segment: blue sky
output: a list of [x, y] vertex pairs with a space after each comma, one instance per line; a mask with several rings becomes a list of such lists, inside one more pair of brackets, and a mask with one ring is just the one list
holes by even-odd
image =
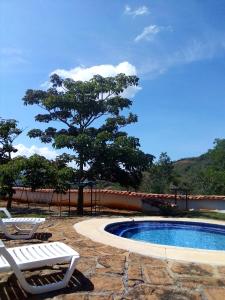
[[185, 1], [173, 0], [131, 1], [111, 0], [107, 1], [101, 0], [0, 0], [0, 117], [17, 119], [24, 132], [16, 141], [21, 155], [37, 152], [50, 157], [56, 155], [49, 145], [41, 144], [39, 140], [29, 139], [26, 135], [28, 130], [40, 125], [33, 120], [38, 108], [24, 106], [21, 100], [27, 88], [43, 88], [50, 74], [57, 69], [60, 74], [77, 79], [88, 78], [97, 70], [101, 74], [111, 75], [122, 70], [128, 74], [137, 74], [140, 78], [140, 90], [128, 91], [135, 101], [131, 111], [138, 114], [139, 122], [126, 128], [129, 134], [140, 138], [141, 146], [144, 151], [158, 156], [164, 150], [173, 159], [200, 155], [212, 147], [214, 138], [225, 138], [225, 0], [193, 0]]

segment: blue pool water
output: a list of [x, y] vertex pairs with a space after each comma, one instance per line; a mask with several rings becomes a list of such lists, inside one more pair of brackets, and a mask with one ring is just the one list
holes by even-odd
[[221, 225], [208, 224], [204, 223], [191, 222], [169, 221], [131, 221], [127, 222], [119, 222], [107, 225], [104, 229], [108, 232], [125, 238], [152, 243], [166, 245], [183, 247], [204, 249], [213, 250], [225, 250], [225, 226]]

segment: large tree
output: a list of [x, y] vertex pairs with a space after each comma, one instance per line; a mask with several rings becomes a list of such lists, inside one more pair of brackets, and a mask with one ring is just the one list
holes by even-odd
[[73, 168], [68, 166], [68, 162], [69, 163], [73, 160], [73, 156], [65, 153], [61, 155], [56, 157], [55, 161], [52, 161], [53, 166], [55, 170], [55, 174], [54, 178], [53, 183], [54, 192], [58, 193], [64, 193], [69, 189], [76, 179], [76, 172]]
[[4, 119], [0, 118], [0, 195], [8, 199], [7, 204], [7, 208], [10, 209], [12, 201], [12, 196], [14, 192], [13, 188], [15, 181], [19, 175], [21, 167], [21, 161], [17, 159], [12, 159], [12, 154], [18, 151], [13, 145], [14, 140], [22, 133], [22, 130], [17, 127], [17, 121], [13, 119]]
[[[139, 140], [133, 137], [129, 137], [127, 133], [120, 130], [125, 126], [132, 123], [137, 122], [137, 116], [128, 111], [132, 104], [132, 100], [123, 97], [123, 93], [127, 88], [138, 85], [138, 78], [135, 76], [127, 76], [124, 74], [120, 74], [114, 77], [109, 77], [105, 78], [99, 75], [94, 76], [90, 81], [75, 81], [69, 78], [64, 79], [55, 74], [50, 77], [51, 87], [47, 90], [27, 90], [23, 100], [25, 105], [37, 105], [46, 111], [45, 113], [36, 115], [35, 120], [41, 122], [47, 123], [56, 121], [60, 121], [61, 124], [59, 128], [49, 127], [44, 130], [38, 129], [31, 130], [28, 135], [33, 138], [39, 137], [43, 143], [52, 143], [55, 148], [60, 149], [65, 147], [74, 151], [78, 168], [77, 181], [81, 182], [86, 178], [91, 176], [120, 182], [125, 185], [132, 185], [136, 187], [136, 182], [140, 183], [141, 172], [151, 164], [153, 156], [144, 154], [139, 148]], [[78, 213], [83, 214], [83, 189], [80, 184], [78, 196]], [[121, 113], [125, 110], [124, 114]]]
[[15, 186], [17, 181], [21, 179], [21, 173], [24, 167], [25, 161], [26, 160], [22, 157], [17, 157], [10, 160], [6, 163], [4, 164], [0, 164], [0, 196], [1, 196], [5, 199], [7, 199], [7, 208], [11, 210], [12, 202], [12, 198], [15, 191], [13, 187]]
[[30, 187], [32, 192], [34, 192], [38, 189], [51, 187], [53, 181], [56, 173], [55, 168], [53, 168], [53, 166], [52, 162], [47, 159], [43, 156], [37, 155], [39, 154], [35, 154], [25, 160], [25, 163], [23, 169], [22, 182], [24, 186], [29, 187]]
[[17, 150], [13, 145], [14, 140], [22, 133], [22, 130], [17, 127], [17, 121], [13, 119], [1, 119], [0, 117], [0, 164], [2, 164], [7, 162], [12, 159], [11, 158], [11, 154], [17, 152]]
[[168, 193], [170, 190], [170, 185], [175, 183], [176, 181], [176, 176], [174, 172], [174, 168], [173, 163], [170, 158], [167, 154], [166, 152], [162, 152], [160, 155], [158, 160], [153, 166], [150, 170], [149, 174], [150, 176], [151, 192], [156, 193]]

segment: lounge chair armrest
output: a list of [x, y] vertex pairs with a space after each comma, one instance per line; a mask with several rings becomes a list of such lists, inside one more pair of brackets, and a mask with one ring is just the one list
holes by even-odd
[[12, 217], [10, 213], [7, 209], [8, 208], [1, 208], [0, 206], [0, 211], [4, 212], [7, 217], [10, 218]]

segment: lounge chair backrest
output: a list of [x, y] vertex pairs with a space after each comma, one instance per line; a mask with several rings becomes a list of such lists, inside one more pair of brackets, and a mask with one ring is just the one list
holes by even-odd
[[4, 256], [4, 257], [9, 263], [11, 265], [13, 264], [14, 266], [15, 262], [14, 259], [12, 257], [5, 247], [4, 242], [3, 244], [2, 240], [0, 240], [0, 254]]
[[[20, 277], [21, 276], [21, 272], [13, 257], [11, 255], [7, 250], [5, 247], [4, 243], [0, 240], [0, 255], [2, 255], [6, 260], [9, 264], [16, 275]], [[1, 268], [0, 270], [1, 272]]]
[[[29, 293], [36, 294], [53, 291], [59, 289], [66, 287], [74, 271], [76, 263], [79, 258], [79, 254], [71, 248], [63, 243], [57, 242], [35, 245], [25, 246], [6, 249], [3, 243], [0, 239], [0, 256], [4, 256], [0, 258], [0, 272], [6, 272], [13, 271], [19, 281], [21, 286]], [[22, 270], [26, 270], [33, 269], [56, 264], [61, 264], [62, 262], [69, 263], [69, 266], [62, 280], [53, 283], [49, 283], [42, 285], [33, 285], [29, 284], [23, 274]], [[35, 253], [33, 257], [32, 253]]]

